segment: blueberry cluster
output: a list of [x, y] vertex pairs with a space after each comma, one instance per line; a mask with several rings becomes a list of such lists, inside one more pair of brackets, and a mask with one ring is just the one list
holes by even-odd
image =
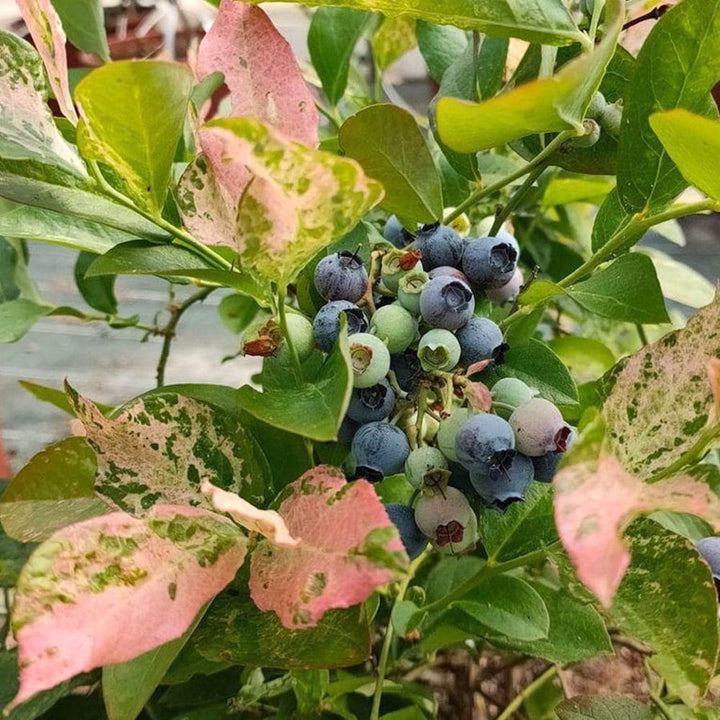
[[[315, 346], [329, 352], [338, 339], [343, 315], [348, 336], [354, 388], [339, 439], [351, 445], [349, 472], [374, 482], [402, 473], [416, 490], [411, 505], [387, 504], [387, 513], [397, 526], [410, 557], [416, 557], [430, 541], [438, 550], [455, 553], [474, 546], [477, 538], [477, 518], [474, 508], [481, 502], [500, 510], [522, 499], [532, 479], [549, 482], [573, 435], [558, 409], [520, 380], [509, 378], [498, 381], [492, 389], [493, 412], [476, 412], [465, 399], [470, 375], [480, 368], [502, 365], [507, 348], [500, 328], [493, 320], [475, 315], [476, 300], [484, 294], [497, 304], [515, 299], [523, 279], [517, 267], [518, 248], [515, 238], [503, 231], [496, 237], [462, 238], [452, 227], [436, 224], [420, 228], [414, 236], [391, 217], [383, 231], [390, 244], [375, 251], [369, 271], [356, 253], [345, 251], [323, 257], [314, 270], [314, 287], [326, 302], [311, 323]], [[298, 328], [305, 318], [289, 314]], [[295, 342], [300, 355], [307, 343]]]

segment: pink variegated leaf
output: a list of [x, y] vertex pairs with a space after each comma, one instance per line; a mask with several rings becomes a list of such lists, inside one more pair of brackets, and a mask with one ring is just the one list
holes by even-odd
[[12, 628], [19, 647], [20, 688], [10, 708], [78, 674], [100, 666], [125, 662], [183, 635], [201, 608], [233, 579], [246, 554], [246, 538], [231, 521], [204, 509], [158, 504], [146, 518], [138, 519], [120, 512], [88, 520], [60, 530], [35, 550], [19, 577], [12, 615]]
[[60, 19], [50, 0], [17, 0], [18, 6], [36, 47], [45, 65], [50, 83], [63, 115], [74, 124], [79, 120], [74, 107], [69, 88], [66, 52], [65, 48], [66, 38]]
[[389, 519], [371, 484], [362, 479], [348, 484], [340, 472], [334, 468], [319, 466], [308, 472], [287, 488], [287, 496], [278, 509], [292, 536], [303, 538], [296, 547], [279, 547], [266, 540], [261, 542], [251, 556], [250, 591], [253, 600], [260, 610], [276, 612], [285, 628], [296, 629], [314, 626], [329, 609], [349, 607], [366, 600], [376, 588], [398, 578], [407, 567], [408, 559], [395, 527]]
[[477, 373], [481, 372], [487, 368], [491, 364], [492, 360], [490, 359], [485, 359], [472, 364], [467, 368], [467, 377]]
[[210, 500], [214, 508], [220, 512], [229, 514], [236, 522], [250, 531], [259, 533], [267, 538], [277, 546], [286, 547], [294, 547], [301, 541], [292, 537], [282, 517], [275, 510], [262, 510], [241, 498], [237, 494], [225, 491], [213, 485], [208, 480], [203, 480], [201, 484], [201, 490]]
[[464, 388], [464, 394], [470, 406], [476, 410], [484, 412], [490, 412], [492, 405], [492, 394], [486, 385], [481, 382], [467, 382]]
[[707, 485], [687, 476], [677, 476], [649, 485], [626, 471], [616, 457], [604, 454], [598, 462], [587, 460], [563, 468], [554, 478], [555, 496], [555, 519], [560, 537], [581, 581], [608, 607], [630, 563], [630, 553], [623, 539], [624, 530], [636, 516], [662, 510], [691, 513], [707, 520], [716, 530], [720, 530], [720, 500]]
[[200, 44], [196, 66], [197, 77], [201, 80], [214, 72], [223, 72], [230, 95], [231, 108], [233, 117], [251, 117], [273, 126], [288, 138], [312, 147], [317, 147], [319, 116], [312, 95], [303, 78], [290, 46], [275, 28], [262, 9], [235, 0], [222, 0], [215, 23]]
[[710, 383], [710, 386], [713, 397], [713, 420], [716, 422], [720, 422], [720, 359], [716, 357], [711, 357], [708, 362], [708, 375]]

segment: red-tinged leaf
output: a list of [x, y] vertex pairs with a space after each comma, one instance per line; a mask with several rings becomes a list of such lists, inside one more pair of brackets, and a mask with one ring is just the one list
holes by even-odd
[[60, 19], [50, 0], [17, 0], [18, 6], [36, 47], [45, 65], [49, 81], [61, 110], [67, 119], [76, 125], [78, 118], [72, 100], [69, 87], [66, 52], [65, 48], [66, 38]]
[[225, 491], [204, 480], [201, 485], [201, 490], [211, 501], [217, 511], [228, 514], [239, 524], [251, 531], [260, 533], [276, 545], [284, 547], [294, 547], [301, 541], [292, 537], [282, 517], [275, 510], [261, 510], [241, 498], [236, 494]]
[[691, 513], [703, 518], [720, 530], [720, 500], [707, 485], [686, 476], [677, 476], [650, 485], [629, 474], [615, 457], [605, 454], [596, 464], [592, 461], [580, 462], [562, 469], [554, 478], [555, 496], [555, 519], [560, 537], [575, 567], [579, 578], [599, 599], [605, 606], [609, 605], [630, 563], [630, 554], [622, 538], [624, 530], [636, 516], [662, 510]]
[[470, 405], [476, 410], [484, 412], [490, 412], [492, 405], [492, 394], [486, 385], [480, 382], [468, 382], [465, 386], [464, 391], [465, 397]]
[[349, 607], [366, 600], [376, 588], [396, 579], [407, 566], [408, 559], [394, 526], [389, 519], [371, 484], [362, 479], [348, 484], [339, 470], [321, 465], [308, 472], [287, 488], [288, 495], [278, 509], [292, 536], [302, 538], [301, 544], [293, 548], [278, 547], [264, 540], [252, 554], [249, 586], [253, 600], [262, 611], [275, 611], [286, 628], [295, 629], [314, 627], [327, 610]]
[[36, 549], [19, 577], [12, 615], [12, 626], [18, 645], [20, 688], [10, 707], [16, 706], [40, 691], [53, 687], [77, 674], [104, 665], [125, 662], [183, 635], [202, 606], [220, 592], [234, 577], [246, 554], [246, 538], [232, 522], [204, 509], [159, 504], [142, 520], [119, 512], [82, 522], [59, 531]]
[[262, 9], [235, 0], [222, 0], [215, 23], [199, 45], [196, 72], [200, 80], [215, 72], [222, 72], [229, 90], [232, 114], [236, 117], [251, 117], [273, 126], [289, 138], [312, 147], [318, 146], [319, 115], [312, 95], [303, 78], [290, 46], [275, 28]]
[[481, 372], [487, 368], [491, 364], [492, 360], [488, 359], [484, 359], [472, 364], [467, 368], [467, 377], [472, 375]]
[[714, 403], [713, 412], [715, 421], [720, 423], [720, 359], [713, 357], [708, 362], [708, 374]]

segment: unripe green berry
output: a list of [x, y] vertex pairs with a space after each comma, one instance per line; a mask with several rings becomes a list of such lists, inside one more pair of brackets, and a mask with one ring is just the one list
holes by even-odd
[[457, 463], [458, 460], [455, 449], [455, 439], [459, 429], [475, 414], [470, 408], [456, 407], [447, 418], [443, 419], [438, 430], [436, 441], [437, 446], [448, 459]]
[[362, 388], [370, 387], [380, 382], [387, 374], [390, 368], [390, 354], [384, 342], [379, 338], [369, 333], [357, 333], [349, 337], [349, 347], [351, 363], [353, 370], [353, 383], [355, 387]]
[[411, 271], [423, 271], [422, 265], [419, 261], [419, 253], [414, 253], [409, 250], [391, 250], [383, 256], [381, 264], [381, 278], [384, 285], [390, 292], [396, 294], [398, 289], [398, 284], [401, 278]]
[[422, 487], [426, 475], [436, 470], [447, 470], [448, 466], [447, 460], [443, 454], [438, 448], [430, 446], [423, 446], [417, 448], [411, 452], [405, 464], [405, 473], [408, 480], [413, 487], [418, 488]]
[[418, 345], [418, 355], [422, 368], [426, 371], [450, 371], [458, 364], [461, 353], [461, 347], [455, 335], [448, 330], [435, 328], [429, 331], [422, 336]]
[[399, 282], [397, 295], [399, 303], [407, 310], [417, 317], [420, 313], [420, 296], [424, 287], [429, 281], [429, 275], [421, 269], [416, 269], [402, 276]]
[[[312, 323], [302, 314], [291, 312], [286, 317], [287, 329], [298, 357], [301, 362], [305, 360], [312, 354], [315, 345], [315, 341]], [[283, 339], [276, 355], [279, 358], [287, 362], [291, 360], [289, 347], [287, 341]]]
[[497, 414], [507, 420], [515, 409], [521, 405], [529, 401], [538, 394], [538, 391], [517, 378], [509, 378], [501, 378], [491, 389], [492, 398], [493, 402], [502, 404], [510, 407], [511, 409], [500, 407], [496, 408]]
[[418, 322], [412, 314], [398, 303], [391, 304], [381, 307], [372, 315], [370, 326], [370, 331], [386, 343], [389, 353], [394, 354], [405, 351], [415, 339], [418, 331]]

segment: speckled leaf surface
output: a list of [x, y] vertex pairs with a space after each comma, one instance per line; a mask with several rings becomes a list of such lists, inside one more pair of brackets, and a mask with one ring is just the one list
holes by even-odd
[[688, 704], [696, 705], [703, 696], [714, 673], [718, 651], [717, 596], [709, 568], [688, 540], [666, 530], [650, 520], [644, 519], [633, 523], [628, 532], [633, 561], [613, 601], [611, 616], [623, 631], [645, 643], [656, 652], [648, 661], [665, 679], [670, 693], [677, 694]]
[[340, 471], [326, 466], [319, 466], [304, 475], [288, 487], [286, 495], [278, 510], [292, 535], [303, 540], [295, 548], [278, 547], [265, 540], [257, 546], [251, 557], [250, 591], [253, 600], [262, 611], [275, 611], [286, 628], [295, 629], [315, 626], [327, 610], [350, 607], [367, 599], [375, 589], [398, 578], [409, 563], [396, 529], [389, 519], [371, 484], [364, 480], [347, 483]]
[[690, 513], [704, 518], [720, 531], [720, 498], [704, 483], [687, 476], [678, 476], [652, 484], [647, 484], [627, 472], [615, 457], [606, 454], [597, 461], [582, 461], [562, 468], [553, 481], [555, 492], [555, 519], [560, 537], [580, 579], [605, 605], [609, 605], [630, 563], [631, 555], [623, 538], [624, 530], [638, 514], [648, 514], [657, 510], [667, 510]]
[[653, 720], [653, 715], [649, 706], [633, 698], [625, 697], [580, 696], [565, 700], [559, 704], [555, 710], [560, 720]]
[[135, 515], [143, 515], [156, 503], [186, 504], [211, 509], [213, 504], [200, 492], [201, 480], [207, 479], [220, 488], [233, 491], [251, 502], [259, 502], [263, 496], [266, 462], [259, 448], [251, 437], [234, 418], [199, 401], [177, 395], [150, 396], [132, 401], [116, 418], [105, 418], [94, 405], [67, 386], [68, 396], [75, 413], [83, 423], [90, 444], [96, 452], [98, 464], [95, 486], [97, 492], [112, 506]]
[[55, 125], [49, 108], [46, 103], [47, 89], [42, 64], [35, 49], [23, 40], [8, 33], [0, 33], [0, 156], [13, 160], [30, 159], [57, 166], [76, 176], [83, 177], [87, 175], [83, 164], [76, 152], [64, 139]]
[[629, 472], [644, 479], [670, 464], [697, 441], [698, 435], [708, 422], [713, 402], [708, 366], [711, 359], [720, 357], [720, 297], [716, 296], [715, 300], [696, 314], [684, 329], [668, 334], [655, 343], [644, 348], [627, 362], [616, 377], [614, 386], [603, 408], [611, 448]]
[[232, 117], [251, 117], [271, 125], [290, 139], [315, 148], [318, 143], [319, 115], [312, 95], [303, 78], [290, 46], [262, 9], [236, 0], [222, 0], [215, 22], [200, 44], [198, 51], [196, 71], [200, 80], [216, 72], [222, 72], [230, 93], [231, 113]]
[[61, 529], [35, 551], [20, 576], [12, 616], [12, 627], [19, 646], [20, 686], [14, 705], [77, 674], [107, 664], [124, 662], [182, 635], [203, 605], [230, 583], [244, 559], [246, 550], [245, 536], [231, 522], [199, 508], [159, 505], [143, 520], [118, 512]]
[[45, 66], [50, 84], [61, 110], [67, 119], [76, 124], [78, 118], [70, 95], [65, 45], [66, 37], [59, 17], [50, 0], [17, 0], [17, 4]]
[[[301, 0], [302, 4], [326, 6], [341, 6], [370, 11], [377, 11], [389, 17], [406, 16], [440, 24], [447, 24], [470, 30], [476, 30], [490, 35], [513, 36], [546, 44], [566, 44], [579, 40], [581, 34], [561, 0], [525, 0], [519, 3], [512, 0], [443, 0], [442, 4], [434, 0]], [[250, 0], [254, 5], [264, 0]]]
[[215, 236], [213, 244], [230, 246], [239, 251], [243, 267], [280, 283], [290, 283], [306, 263], [321, 249], [353, 228], [371, 207], [381, 200], [383, 187], [366, 176], [356, 161], [294, 143], [256, 120], [235, 118], [212, 121], [199, 132], [202, 147], [211, 141], [221, 142], [221, 151], [210, 158], [214, 172], [219, 168], [229, 174], [234, 167], [247, 168], [254, 176], [243, 192], [237, 211], [237, 232], [234, 237]]

